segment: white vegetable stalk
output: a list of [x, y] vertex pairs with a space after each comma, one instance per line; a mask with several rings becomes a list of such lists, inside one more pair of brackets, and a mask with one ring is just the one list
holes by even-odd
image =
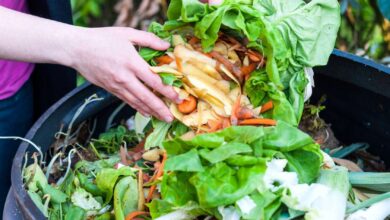
[[236, 209], [236, 208], [232, 206], [226, 207], [221, 206], [217, 208], [219, 212], [222, 216], [222, 220], [240, 220], [240, 216], [241, 217], [239, 213]]
[[330, 155], [321, 150], [321, 152], [323, 156], [323, 168], [327, 168], [326, 169], [335, 167], [336, 166], [333, 160]]
[[345, 168], [337, 166], [329, 170], [322, 170], [318, 182], [310, 185], [304, 184], [298, 184], [289, 187], [289, 191], [283, 196], [282, 200], [289, 208], [306, 212], [305, 217], [306, 220], [343, 220], [345, 216], [348, 192], [350, 186], [348, 180], [348, 172]]
[[193, 217], [189, 216], [186, 210], [178, 210], [173, 212], [159, 217], [155, 220], [173, 220], [171, 219], [180, 220], [185, 220], [194, 219]]
[[236, 200], [236, 204], [243, 214], [250, 214], [251, 211], [256, 207], [256, 203], [248, 196], [246, 196], [241, 199], [237, 201]]
[[176, 210], [172, 212], [162, 216], [161, 216], [155, 219], [158, 220], [191, 220], [196, 218], [196, 216], [192, 215], [190, 212], [195, 209], [199, 208], [199, 206], [195, 204], [187, 204], [187, 205]]
[[326, 220], [330, 219], [335, 220], [343, 220], [345, 216], [348, 195], [350, 187], [348, 176], [348, 170], [344, 167], [336, 166], [331, 169], [327, 170], [321, 170], [321, 173], [316, 183], [327, 186], [330, 190], [327, 194], [323, 195], [314, 203], [313, 202], [312, 210], [305, 215], [305, 219], [316, 220]]
[[312, 68], [308, 67], [304, 68], [304, 69], [306, 77], [309, 81], [309, 82], [306, 87], [304, 93], [304, 101], [306, 101], [311, 97], [313, 88], [315, 86], [314, 81], [314, 72]]
[[294, 185], [298, 185], [298, 178], [297, 173], [293, 172], [287, 172], [283, 171], [286, 166], [288, 161], [285, 159], [274, 159], [269, 162], [267, 162], [267, 169], [263, 178], [263, 180], [267, 189], [270, 189], [273, 193], [281, 188], [288, 188]]
[[373, 204], [372, 206], [365, 210], [360, 210], [350, 215], [347, 219], [348, 220], [383, 220], [387, 217], [390, 216], [390, 199], [387, 199], [380, 202]]

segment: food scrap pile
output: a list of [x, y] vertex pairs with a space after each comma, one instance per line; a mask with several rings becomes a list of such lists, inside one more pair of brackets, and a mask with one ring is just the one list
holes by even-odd
[[[336, 165], [331, 156], [323, 151], [313, 138], [298, 128], [304, 109], [304, 102], [311, 94], [312, 67], [326, 64], [334, 45], [337, 32], [340, 23], [339, 6], [336, 0], [289, 1], [277, 0], [225, 0], [220, 6], [210, 6], [195, 0], [172, 0], [168, 9], [168, 20], [164, 24], [152, 23], [149, 30], [162, 38], [171, 42], [171, 47], [166, 51], [157, 51], [143, 47], [139, 53], [151, 64], [153, 72], [160, 75], [163, 83], [173, 86], [184, 102], [177, 104], [165, 100], [176, 120], [169, 124], [153, 118], [146, 118], [138, 113], [124, 124], [103, 133], [97, 139], [79, 138], [70, 132], [60, 133], [50, 161], [47, 165], [38, 160], [42, 155], [33, 154], [34, 163], [24, 168], [23, 175], [28, 193], [42, 213], [50, 219], [153, 219], [164, 220], [213, 219], [231, 220], [248, 219], [302, 219], [315, 220], [372, 219], [373, 211], [378, 219], [383, 219], [389, 214], [389, 203], [388, 173], [349, 172], [346, 167]], [[338, 151], [339, 156], [346, 155], [345, 151]], [[73, 132], [84, 130], [80, 127]]]

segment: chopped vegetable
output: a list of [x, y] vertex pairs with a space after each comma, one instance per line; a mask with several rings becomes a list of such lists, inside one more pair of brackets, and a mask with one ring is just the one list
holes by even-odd
[[261, 107], [261, 113], [262, 113], [266, 112], [272, 109], [273, 107], [273, 103], [274, 102], [270, 101], [266, 103]]
[[144, 211], [135, 211], [131, 213], [126, 216], [125, 220], [132, 220], [136, 217], [142, 215], [149, 215], [149, 213]]
[[189, 96], [188, 98], [182, 101], [182, 103], [178, 104], [178, 106], [177, 107], [179, 111], [184, 114], [188, 114], [192, 112], [196, 109], [197, 103], [196, 98], [192, 96]]
[[257, 118], [255, 119], [247, 119], [243, 120], [238, 123], [240, 125], [263, 125], [274, 126], [278, 123], [276, 121], [272, 119]]
[[174, 60], [174, 59], [167, 55], [163, 55], [163, 56], [158, 57], [157, 56], [156, 61], [159, 66], [169, 64], [173, 62]]

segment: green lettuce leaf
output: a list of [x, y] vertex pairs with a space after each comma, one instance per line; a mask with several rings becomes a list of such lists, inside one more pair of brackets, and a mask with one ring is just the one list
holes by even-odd
[[290, 171], [296, 172], [298, 175], [300, 183], [312, 183], [318, 177], [322, 163], [323, 158], [318, 146], [315, 144], [311, 147], [307, 147], [303, 149], [300, 149], [284, 153], [284, 155], [288, 161], [287, 170]]
[[72, 195], [71, 198], [72, 204], [83, 209], [87, 211], [96, 211], [101, 209], [102, 207], [102, 205], [94, 198], [92, 194], [88, 192], [85, 189], [78, 187]]
[[186, 172], [174, 172], [169, 174], [165, 174], [163, 180], [161, 187], [161, 194], [164, 201], [168, 202], [175, 206], [179, 207], [184, 205], [191, 201], [195, 202], [197, 201], [195, 188], [189, 183], [189, 180], [193, 174]]
[[[254, 106], [259, 106], [270, 100], [272, 100], [274, 104], [274, 108], [265, 114], [266, 117], [270, 117], [277, 120], [281, 120], [297, 127], [298, 123], [297, 115], [292, 105], [289, 101], [285, 93], [277, 88], [275, 84], [269, 81], [268, 76], [264, 70], [259, 70], [252, 73], [250, 77], [247, 81], [245, 85], [245, 90]], [[299, 106], [299, 109], [303, 108], [303, 102], [301, 102], [302, 107]], [[302, 95], [302, 101], [303, 99], [303, 93]]]
[[229, 158], [234, 155], [242, 153], [249, 153], [253, 151], [251, 147], [249, 145], [241, 143], [234, 142], [230, 142], [210, 151], [206, 149], [205, 149], [201, 151], [200, 152], [201, 157], [207, 160], [211, 163], [217, 163], [225, 160]]
[[261, 164], [249, 167], [241, 167], [237, 170], [229, 166], [222, 162], [221, 162], [207, 168], [204, 172], [198, 172], [190, 178], [190, 183], [195, 187], [199, 204], [203, 207], [209, 208], [227, 205], [233, 203], [239, 199], [255, 190], [261, 180], [266, 168], [265, 165], [261, 165]]
[[174, 207], [172, 204], [165, 200], [157, 199], [153, 199], [150, 203], [146, 204], [149, 209], [150, 214], [153, 220], [161, 216], [169, 213], [173, 211], [173, 207]]
[[145, 144], [145, 150], [147, 150], [153, 147], [163, 147], [162, 142], [164, 141], [167, 134], [171, 126], [171, 123], [166, 123], [166, 122], [155, 119], [153, 119], [152, 122], [154, 130], [153, 131], [146, 139]]
[[266, 135], [264, 136], [263, 143], [263, 147], [267, 149], [271, 149], [276, 150], [282, 152], [286, 152], [294, 150], [303, 148], [309, 145], [314, 144], [314, 140], [307, 134], [303, 132], [298, 129], [293, 127], [287, 123], [283, 122], [284, 121], [279, 121], [277, 126], [265, 128]]
[[339, 5], [337, 0], [314, 0], [307, 2], [303, 0], [292, 0], [288, 1], [278, 0], [267, 1], [261, 0], [254, 0], [253, 5], [259, 12], [263, 12], [268, 22], [278, 29], [291, 52], [294, 60], [293, 64], [297, 63], [301, 66], [309, 67], [326, 64], [334, 46], [340, 24], [340, 12]]
[[161, 78], [163, 83], [166, 85], [168, 85], [176, 87], [181, 87], [183, 85], [182, 81], [178, 79], [175, 75], [168, 73], [159, 73], [160, 78]]
[[243, 213], [241, 214], [243, 218], [244, 219], [248, 220], [267, 219], [271, 219], [272, 217], [280, 206], [281, 200], [281, 196], [273, 193], [269, 191], [259, 192], [257, 191], [248, 196], [252, 199], [256, 205], [256, 207], [252, 209], [249, 213]]
[[147, 204], [151, 215], [152, 219], [167, 220], [183, 220], [196, 219], [196, 217], [204, 215], [216, 216], [216, 211], [212, 209], [207, 209], [200, 207], [197, 203], [193, 202], [189, 202], [182, 206], [175, 206], [170, 203], [163, 200], [155, 199], [151, 203]]
[[183, 154], [173, 156], [169, 158], [170, 159], [166, 161], [165, 167], [164, 165], [164, 170], [171, 171], [177, 171], [196, 172], [200, 172], [204, 170], [204, 169], [201, 163], [198, 153], [196, 149], [193, 149]]
[[107, 168], [102, 169], [97, 175], [96, 178], [96, 184], [100, 190], [106, 192], [105, 204], [108, 204], [111, 200], [114, 192], [114, 188], [120, 176], [135, 176], [134, 171], [132, 168], [128, 167], [123, 167], [119, 169]]
[[114, 206], [115, 216], [116, 220], [124, 220], [127, 215], [132, 212], [137, 210], [138, 208], [138, 185], [137, 181], [134, 177], [130, 176], [127, 176], [118, 181], [118, 182], [115, 187], [114, 194]]

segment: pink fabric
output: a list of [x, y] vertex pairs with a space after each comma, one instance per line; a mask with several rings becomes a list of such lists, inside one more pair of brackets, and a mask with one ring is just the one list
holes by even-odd
[[[23, 85], [29, 78], [34, 68], [34, 64], [29, 63], [19, 62], [4, 60], [0, 60], [0, 100], [8, 98], [15, 94]], [[27, 12], [27, 6], [25, 0], [0, 0], [0, 5], [17, 11], [23, 12]]]

